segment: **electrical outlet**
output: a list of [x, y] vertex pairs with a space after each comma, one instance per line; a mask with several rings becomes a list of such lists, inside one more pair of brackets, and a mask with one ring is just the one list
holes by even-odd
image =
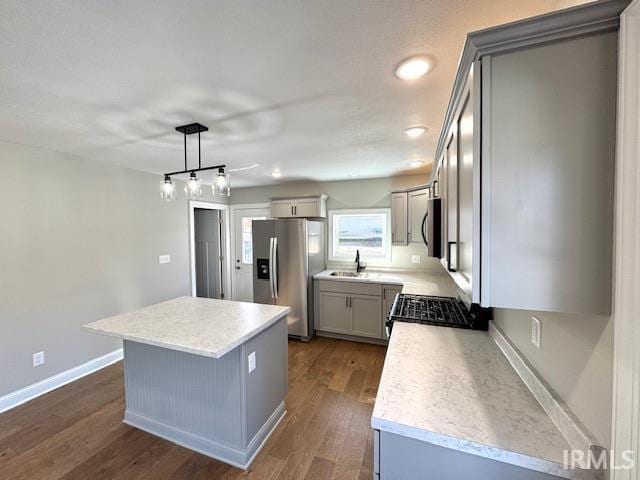
[[165, 264], [170, 263], [171, 259], [171, 257], [169, 254], [165, 254], [163, 255], [159, 255], [158, 259], [158, 263], [161, 264]]
[[256, 368], [256, 354], [257, 353], [253, 352], [249, 354], [248, 359], [248, 371], [249, 373], [253, 372]]
[[421, 258], [420, 255], [412, 255], [411, 258], [411, 263], [415, 264], [419, 264], [421, 262]]
[[40, 352], [34, 353], [32, 357], [32, 361], [33, 367], [36, 367], [44, 364], [45, 362], [45, 357], [44, 350]]
[[540, 320], [536, 317], [532, 315], [531, 332], [531, 341], [539, 350], [541, 346], [541, 324]]

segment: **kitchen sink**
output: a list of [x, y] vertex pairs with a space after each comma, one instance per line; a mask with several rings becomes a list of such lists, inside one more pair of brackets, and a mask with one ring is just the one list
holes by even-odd
[[330, 276], [339, 277], [349, 277], [353, 278], [354, 277], [359, 277], [363, 275], [361, 274], [356, 272], [348, 271], [334, 271], [330, 273]]

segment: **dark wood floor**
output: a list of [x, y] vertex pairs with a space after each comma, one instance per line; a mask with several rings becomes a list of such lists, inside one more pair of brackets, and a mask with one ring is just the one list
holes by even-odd
[[289, 342], [289, 392], [286, 398], [287, 414], [246, 472], [175, 445], [121, 423], [124, 407], [122, 368], [121, 362], [0, 415], [0, 479], [38, 480], [43, 479], [192, 479], [371, 479], [373, 450], [370, 418], [385, 354], [384, 347], [315, 337], [310, 343]]

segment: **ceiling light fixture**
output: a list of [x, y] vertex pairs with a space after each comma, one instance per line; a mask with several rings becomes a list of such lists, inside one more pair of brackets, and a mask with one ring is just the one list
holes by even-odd
[[404, 130], [402, 133], [407, 136], [411, 138], [416, 138], [421, 136], [427, 132], [427, 128], [423, 126], [414, 126]]
[[279, 171], [273, 171], [271, 174], [272, 177], [275, 178], [280, 178], [282, 175], [283, 174]]
[[164, 176], [164, 179], [161, 184], [161, 199], [167, 201], [175, 201], [177, 198], [177, 194], [175, 186], [172, 182], [170, 176]]
[[201, 180], [197, 178], [196, 173], [191, 171], [190, 177], [186, 184], [184, 189], [187, 200], [198, 200], [202, 198], [202, 193]]
[[[189, 179], [186, 183], [185, 188], [185, 195], [188, 200], [197, 200], [202, 198], [202, 180], [197, 178], [196, 172], [212, 170], [218, 169], [218, 173], [214, 177], [212, 188], [215, 195], [226, 197], [230, 196], [230, 176], [224, 172], [225, 164], [206, 167], [202, 167], [201, 162], [201, 133], [208, 131], [209, 128], [199, 123], [193, 123], [176, 127], [176, 130], [184, 134], [184, 170], [166, 173], [164, 175], [164, 179], [161, 185], [161, 200], [170, 201], [177, 199], [174, 183], [173, 185], [171, 178], [173, 176], [189, 173]], [[192, 169], [188, 169], [187, 156], [187, 135], [198, 133], [198, 168]]]
[[411, 167], [414, 168], [418, 168], [424, 164], [424, 162], [422, 161], [411, 161], [410, 164]]
[[395, 70], [395, 75], [399, 78], [405, 80], [414, 80], [423, 76], [429, 72], [432, 68], [434, 63], [432, 59], [426, 56], [414, 56], [401, 61], [397, 66]]
[[213, 196], [217, 195], [221, 197], [230, 197], [230, 178], [229, 174], [224, 172], [224, 167], [218, 169], [218, 173], [214, 177], [212, 185]]

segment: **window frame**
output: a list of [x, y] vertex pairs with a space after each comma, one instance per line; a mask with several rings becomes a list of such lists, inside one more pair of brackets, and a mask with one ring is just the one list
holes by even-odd
[[336, 238], [334, 234], [334, 217], [342, 215], [350, 215], [383, 214], [385, 217], [385, 228], [383, 232], [383, 245], [385, 254], [384, 257], [373, 257], [363, 254], [362, 259], [368, 265], [386, 266], [391, 264], [392, 258], [392, 248], [391, 231], [392, 227], [391, 220], [391, 208], [356, 208], [354, 209], [336, 209], [328, 211], [328, 261], [335, 263], [352, 263], [355, 259], [355, 254], [352, 258], [342, 255], [334, 255], [334, 246]]

